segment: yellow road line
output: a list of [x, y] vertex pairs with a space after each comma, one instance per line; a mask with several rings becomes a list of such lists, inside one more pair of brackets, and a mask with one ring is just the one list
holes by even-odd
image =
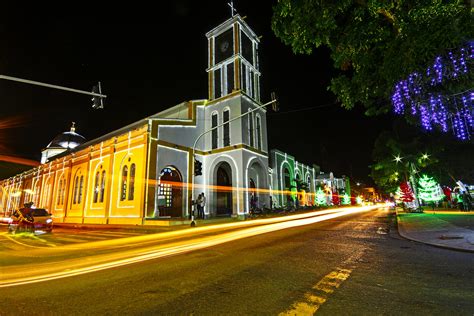
[[290, 309], [279, 314], [280, 316], [297, 315], [313, 315], [326, 301], [329, 295], [333, 293], [351, 274], [352, 270], [343, 268], [337, 268], [336, 270], [331, 272], [325, 276], [309, 291], [304, 296], [304, 300], [299, 302], [294, 303]]
[[355, 267], [355, 263], [364, 255], [365, 249], [361, 249], [361, 250], [352, 255], [341, 264], [344, 268], [337, 268], [329, 273], [313, 286], [311, 290], [304, 294], [304, 299], [295, 303], [286, 311], [279, 314], [280, 316], [299, 315], [314, 315], [321, 306], [327, 301], [329, 297], [343, 282], [349, 278], [352, 272]]

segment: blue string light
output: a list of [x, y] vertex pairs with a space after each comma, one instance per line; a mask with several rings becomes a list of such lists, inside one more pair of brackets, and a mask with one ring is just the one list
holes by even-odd
[[[432, 131], [435, 125], [443, 132], [448, 132], [451, 127], [454, 135], [461, 140], [468, 140], [474, 133], [474, 93], [472, 89], [456, 95], [443, 95], [439, 93], [433, 93], [434, 90], [442, 90], [444, 84], [461, 80], [469, 77], [474, 58], [474, 42], [471, 41], [465, 46], [453, 51], [449, 51], [445, 57], [439, 56], [436, 57], [433, 64], [427, 68], [424, 74], [416, 72], [411, 73], [406, 79], [401, 80], [396, 84], [391, 97], [391, 100], [395, 113], [400, 115], [405, 114], [407, 107], [412, 116], [420, 116], [421, 126], [427, 131]], [[462, 108], [458, 108], [457, 104], [462, 104]]]

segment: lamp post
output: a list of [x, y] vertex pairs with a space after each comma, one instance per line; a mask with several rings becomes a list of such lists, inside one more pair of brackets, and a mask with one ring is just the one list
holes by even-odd
[[201, 137], [212, 131], [225, 125], [226, 124], [230, 124], [230, 122], [234, 121], [252, 113], [253, 112], [266, 107], [267, 106], [274, 103], [277, 103], [277, 99], [274, 93], [272, 93], [272, 100], [266, 103], [237, 116], [223, 123], [219, 124], [212, 128], [201, 133], [196, 139], [193, 145], [191, 153], [193, 162], [193, 171], [191, 174], [191, 225], [193, 228], [196, 224], [194, 218], [193, 208], [194, 198], [194, 178], [195, 174], [194, 169], [195, 153], [197, 144]]

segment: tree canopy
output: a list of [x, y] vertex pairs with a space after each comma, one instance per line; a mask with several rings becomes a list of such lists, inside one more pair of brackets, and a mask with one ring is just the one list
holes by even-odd
[[436, 56], [445, 53], [449, 49], [453, 49], [473, 39], [474, 25], [469, 1], [419, 0], [415, 1], [399, 0], [391, 1], [369, 0], [279, 0], [273, 9], [272, 27], [275, 33], [285, 44], [290, 45], [295, 53], [311, 54], [316, 47], [327, 46], [330, 50], [335, 69], [341, 70], [332, 79], [329, 89], [335, 94], [344, 108], [351, 109], [357, 104], [363, 104], [368, 115], [383, 113], [390, 109], [390, 96], [397, 81], [416, 71], [424, 72]]

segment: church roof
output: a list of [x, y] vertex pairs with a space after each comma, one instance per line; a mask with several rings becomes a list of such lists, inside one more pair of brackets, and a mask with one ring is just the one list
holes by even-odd
[[214, 36], [220, 33], [231, 25], [237, 21], [242, 25], [246, 32], [259, 42], [260, 40], [258, 36], [255, 33], [239, 14], [236, 14], [216, 27], [210, 31], [206, 33], [206, 37], [208, 38], [212, 36]]
[[47, 148], [57, 148], [72, 149], [86, 142], [86, 139], [81, 135], [75, 132], [74, 122], [70, 130], [62, 133], [53, 138], [53, 140], [48, 144]]
[[[62, 157], [72, 152], [78, 151], [82, 149], [121, 134], [144, 125], [147, 124], [151, 120], [161, 120], [163, 121], [177, 119], [183, 119], [188, 116], [183, 113], [184, 109], [189, 102], [194, 103], [198, 103], [205, 102], [205, 99], [197, 99], [183, 102], [170, 108], [166, 109], [155, 114], [144, 118], [134, 122], [121, 128], [108, 133], [91, 140], [87, 141], [80, 135], [75, 133], [84, 139], [77, 147], [70, 147], [71, 150], [55, 155], [55, 159]], [[61, 134], [56, 137], [58, 137], [63, 134]], [[64, 134], [69, 132], [65, 132]]]

